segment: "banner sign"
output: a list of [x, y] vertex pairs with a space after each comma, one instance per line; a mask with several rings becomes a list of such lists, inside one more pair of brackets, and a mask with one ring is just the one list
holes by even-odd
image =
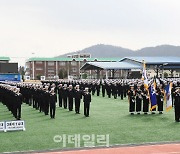
[[5, 123], [4, 122], [0, 122], [0, 131], [4, 131], [5, 129]]
[[16, 121], [10, 121], [0, 122], [0, 131], [5, 131], [3, 132], [12, 131], [19, 131], [21, 130], [25, 131], [25, 122], [23, 120], [20, 120]]
[[25, 130], [25, 125], [24, 121], [20, 120], [22, 121], [17, 120], [19, 121], [6, 121], [6, 126], [5, 127], [6, 131], [10, 131], [21, 130]]
[[0, 81], [21, 81], [21, 75], [19, 74], [0, 74]]

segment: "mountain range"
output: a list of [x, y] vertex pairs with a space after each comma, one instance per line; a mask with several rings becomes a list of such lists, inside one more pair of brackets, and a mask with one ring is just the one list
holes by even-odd
[[146, 47], [139, 50], [133, 50], [116, 46], [101, 44], [97, 44], [79, 51], [73, 52], [68, 53], [63, 55], [57, 56], [60, 57], [67, 57], [67, 55], [82, 53], [90, 53], [92, 58], [109, 57], [120, 57], [137, 56], [142, 56], [147, 57], [145, 56], [152, 57], [171, 56], [180, 57], [180, 46], [166, 45], [162, 45], [154, 47]]

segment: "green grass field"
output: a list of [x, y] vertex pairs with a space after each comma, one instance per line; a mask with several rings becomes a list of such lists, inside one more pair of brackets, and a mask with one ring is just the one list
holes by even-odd
[[[93, 134], [97, 135], [110, 134], [110, 145], [119, 144], [142, 143], [151, 142], [174, 141], [180, 141], [180, 124], [174, 122], [174, 112], [173, 110], [166, 112], [162, 115], [157, 114], [153, 115], [129, 115], [128, 108], [128, 103], [127, 99], [122, 101], [119, 99], [112, 99], [93, 96], [92, 100], [90, 113], [90, 117], [85, 118], [83, 115], [83, 103], [81, 103], [81, 114], [77, 116], [74, 112], [70, 112], [62, 108], [56, 108], [56, 119], [50, 119], [50, 117], [43, 114], [25, 104], [22, 105], [22, 119], [25, 120], [26, 126], [26, 131], [8, 132], [0, 132], [0, 152], [15, 151], [41, 150], [52, 149], [62, 149], [62, 143], [55, 143], [52, 138], [56, 135], [68, 134], [67, 135], [81, 134], [81, 135], [85, 134], [89, 135]], [[0, 121], [7, 120], [14, 120], [12, 116], [5, 106], [0, 103]], [[67, 144], [67, 148], [74, 148], [74, 144]], [[81, 146], [83, 146], [83, 142], [81, 139]]]

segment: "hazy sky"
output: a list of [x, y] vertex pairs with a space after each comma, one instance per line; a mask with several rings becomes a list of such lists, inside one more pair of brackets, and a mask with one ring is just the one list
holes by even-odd
[[[23, 57], [40, 56], [46, 57], [49, 56], [56, 56], [65, 53], [82, 49], [89, 46], [101, 43], [114, 45], [132, 49], [138, 49], [149, 46], [154, 46], [164, 44], [180, 45], [180, 0], [0, 0], [0, 56], [18, 57], [19, 59]], [[31, 54], [35, 52], [35, 56]]]

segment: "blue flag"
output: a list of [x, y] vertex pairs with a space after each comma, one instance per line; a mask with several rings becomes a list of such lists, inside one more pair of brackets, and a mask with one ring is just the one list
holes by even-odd
[[157, 104], [156, 93], [155, 91], [156, 87], [156, 83], [154, 80], [154, 83], [150, 86], [149, 87], [150, 100], [151, 104], [151, 110], [150, 108], [151, 112], [155, 107], [156, 109]]
[[165, 89], [165, 95], [166, 107], [166, 111], [169, 111], [172, 107], [172, 98], [171, 94], [172, 86], [172, 82], [166, 86]]

